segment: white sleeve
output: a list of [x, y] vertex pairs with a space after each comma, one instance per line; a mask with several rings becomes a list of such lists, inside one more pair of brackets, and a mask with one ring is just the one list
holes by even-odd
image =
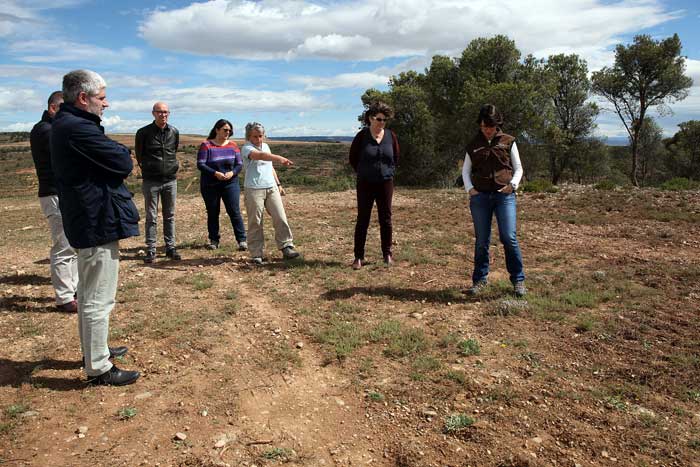
[[471, 158], [468, 151], [465, 156], [464, 162], [462, 170], [462, 176], [465, 190], [468, 192], [474, 187], [471, 180], [471, 169], [472, 165]]
[[513, 184], [516, 190], [522, 178], [523, 174], [523, 170], [521, 161], [519, 156], [519, 152], [516, 143], [514, 142], [511, 148], [511, 162], [513, 169], [513, 176], [511, 180], [511, 184]]

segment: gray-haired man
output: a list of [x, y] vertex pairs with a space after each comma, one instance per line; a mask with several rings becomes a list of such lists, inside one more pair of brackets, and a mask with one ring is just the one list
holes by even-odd
[[156, 250], [157, 219], [159, 197], [162, 203], [163, 230], [166, 252], [166, 256], [174, 260], [182, 259], [175, 246], [175, 211], [177, 192], [177, 175], [179, 164], [176, 155], [179, 144], [179, 133], [177, 129], [168, 123], [170, 112], [167, 104], [157, 101], [153, 106], [152, 114], [155, 119], [152, 123], [139, 129], [135, 136], [135, 148], [136, 158], [141, 169], [143, 181], [142, 190], [144, 196], [146, 216], [145, 229], [145, 236], [147, 251], [143, 262], [151, 263], [155, 260]]
[[100, 123], [104, 109], [109, 106], [106, 97], [106, 83], [100, 75], [90, 70], [74, 70], [63, 77], [63, 102], [54, 120], [51, 135], [51, 152], [52, 164], [58, 185], [60, 204], [66, 236], [78, 255], [78, 308], [79, 334], [89, 383], [120, 386], [133, 383], [139, 378], [139, 372], [121, 370], [111, 363], [109, 358], [127, 353], [126, 347], [112, 349], [108, 347], [109, 317], [115, 303], [119, 266], [119, 239], [138, 235], [138, 211], [124, 182], [133, 169], [129, 149], [106, 136]]
[[75, 298], [78, 282], [77, 257], [64, 232], [61, 213], [59, 207], [58, 191], [51, 164], [50, 143], [50, 136], [53, 119], [63, 101], [63, 95], [61, 91], [55, 91], [49, 96], [47, 109], [43, 112], [42, 119], [32, 129], [30, 135], [30, 144], [33, 159], [39, 183], [38, 193], [41, 209], [48, 222], [51, 234], [52, 244], [50, 251], [50, 265], [51, 281], [55, 292], [57, 308], [65, 312], [76, 312], [78, 308]]

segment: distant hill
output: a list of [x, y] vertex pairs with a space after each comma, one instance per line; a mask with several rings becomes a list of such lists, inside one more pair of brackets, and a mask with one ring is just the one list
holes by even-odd
[[612, 137], [602, 138], [603, 141], [606, 145], [611, 146], [625, 146], [629, 145], [629, 141], [628, 137], [624, 136], [620, 136], [618, 137]]
[[268, 137], [267, 140], [289, 141], [312, 142], [351, 142], [354, 136], [281, 136], [279, 137]]

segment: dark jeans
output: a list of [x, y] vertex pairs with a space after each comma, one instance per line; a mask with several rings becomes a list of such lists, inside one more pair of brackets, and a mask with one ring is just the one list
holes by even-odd
[[366, 239], [373, 205], [376, 200], [380, 228], [381, 248], [384, 257], [392, 254], [392, 202], [394, 185], [392, 180], [388, 180], [381, 182], [368, 182], [357, 180], [357, 217], [354, 236], [354, 254], [356, 259], [364, 259]]
[[489, 250], [492, 219], [495, 214], [498, 226], [500, 240], [504, 247], [506, 266], [510, 276], [510, 281], [514, 284], [525, 279], [521, 252], [516, 235], [516, 197], [515, 193], [505, 194], [494, 192], [482, 192], [470, 198], [470, 209], [473, 221], [476, 240], [474, 254], [474, 268], [472, 279], [474, 283], [486, 280], [489, 270]]
[[157, 219], [158, 213], [158, 205], [159, 197], [162, 202], [163, 229], [166, 251], [175, 248], [175, 210], [177, 194], [177, 180], [173, 180], [169, 182], [160, 182], [143, 179], [142, 190], [144, 196], [146, 217], [145, 226], [145, 235], [147, 250], [155, 253], [156, 247]]
[[231, 222], [237, 242], [246, 241], [246, 234], [243, 220], [240, 208], [240, 187], [238, 177], [231, 182], [223, 185], [218, 184], [210, 186], [201, 184], [200, 189], [207, 211], [207, 222], [209, 241], [218, 242], [220, 238], [219, 227], [220, 201], [223, 200], [225, 208]]

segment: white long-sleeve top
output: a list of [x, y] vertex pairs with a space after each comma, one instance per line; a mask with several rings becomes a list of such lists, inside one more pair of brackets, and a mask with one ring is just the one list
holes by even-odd
[[[511, 162], [513, 170], [513, 175], [510, 183], [514, 185], [514, 191], [516, 190], [522, 178], [523, 170], [516, 143], [513, 142], [510, 153]], [[474, 187], [471, 178], [471, 172], [472, 164], [469, 152], [467, 150], [462, 170], [462, 176], [464, 183], [464, 189], [468, 192]]]

